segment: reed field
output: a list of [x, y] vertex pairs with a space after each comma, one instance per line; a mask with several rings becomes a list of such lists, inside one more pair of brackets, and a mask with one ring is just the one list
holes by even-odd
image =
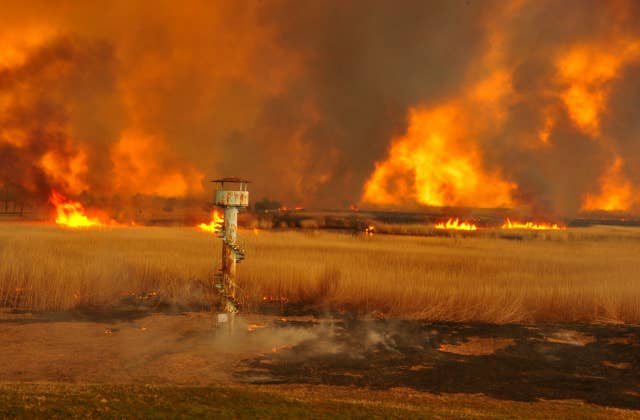
[[[266, 305], [331, 312], [351, 312], [366, 316], [424, 319], [444, 321], [513, 322], [640, 322], [640, 228], [591, 227], [546, 232], [506, 232], [499, 229], [437, 236], [357, 235], [317, 230], [275, 231], [242, 230], [239, 235], [246, 248], [247, 259], [238, 265], [238, 278], [246, 311], [260, 311]], [[50, 224], [0, 223], [0, 307], [33, 310], [66, 310], [84, 307], [103, 307], [150, 302], [195, 310], [211, 310], [210, 283], [221, 253], [220, 238], [191, 228], [119, 227], [73, 231]]]

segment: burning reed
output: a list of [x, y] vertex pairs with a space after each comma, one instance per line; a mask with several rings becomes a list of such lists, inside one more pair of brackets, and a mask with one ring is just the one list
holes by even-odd
[[[594, 228], [518, 233], [496, 230], [470, 235], [464, 232], [446, 237], [420, 237], [377, 235], [351, 235], [315, 232], [246, 232], [240, 236], [250, 257], [238, 269], [246, 310], [257, 311], [266, 303], [281, 307], [312, 308], [318, 310], [356, 311], [361, 314], [454, 321], [517, 322], [560, 321], [640, 322], [640, 280], [636, 274], [640, 269], [640, 231], [632, 228]], [[3, 224], [0, 228], [0, 305], [38, 310], [63, 310], [90, 305], [117, 305], [128, 299], [148, 299], [189, 309], [207, 309], [205, 284], [212, 276], [221, 245], [215, 236], [202, 233], [195, 228], [107, 228], [95, 230], [71, 231], [47, 225]]]

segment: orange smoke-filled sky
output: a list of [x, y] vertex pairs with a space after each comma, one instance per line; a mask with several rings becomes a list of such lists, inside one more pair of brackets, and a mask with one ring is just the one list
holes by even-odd
[[206, 181], [223, 174], [253, 178], [252, 195], [310, 207], [374, 206], [414, 208], [424, 206], [525, 207], [547, 214], [571, 215], [590, 209], [637, 211], [640, 206], [640, 24], [640, 3], [633, 1], [586, 1], [575, 3], [552, 1], [335, 1], [307, 2], [274, 0], [270, 1], [224, 1], [4, 2], [0, 19], [0, 184], [13, 183], [45, 202], [52, 188], [71, 196], [126, 197], [143, 194], [167, 197], [205, 197], [210, 187]]

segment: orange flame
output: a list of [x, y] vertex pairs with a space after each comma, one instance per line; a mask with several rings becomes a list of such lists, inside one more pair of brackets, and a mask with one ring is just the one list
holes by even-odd
[[633, 186], [626, 177], [624, 171], [624, 162], [622, 158], [617, 156], [609, 167], [606, 168], [599, 180], [600, 184], [600, 192], [597, 194], [586, 194], [583, 199], [582, 209], [587, 211], [596, 210], [604, 210], [608, 211], [625, 210], [632, 206], [634, 195], [634, 190]]
[[458, 218], [453, 219], [451, 217], [446, 223], [442, 222], [435, 225], [436, 229], [443, 229], [460, 230], [473, 231], [477, 230], [477, 226], [468, 222], [464, 222], [460, 223]]
[[264, 326], [266, 325], [256, 324], [249, 324], [247, 328], [248, 333], [249, 332], [252, 332], [258, 329], [266, 327]]
[[543, 112], [542, 127], [538, 131], [538, 137], [540, 144], [545, 146], [549, 146], [550, 138], [554, 128], [555, 123], [556, 123], [554, 114], [552, 112], [552, 108], [546, 107]]
[[184, 166], [179, 162], [175, 160], [174, 153], [162, 137], [151, 135], [137, 129], [127, 129], [122, 132], [119, 140], [111, 148], [111, 158], [114, 163], [114, 174], [115, 188], [119, 191], [123, 191], [159, 195], [165, 197], [181, 197], [193, 192], [198, 192], [202, 190], [202, 180], [204, 176], [200, 171], [189, 165]]
[[571, 119], [581, 131], [598, 139], [601, 134], [601, 117], [606, 108], [606, 102], [609, 94], [608, 82], [618, 76], [620, 68], [627, 63], [637, 59], [640, 55], [640, 41], [633, 39], [621, 39], [615, 42], [604, 45], [599, 43], [589, 44], [580, 44], [574, 47], [557, 61], [557, 65], [560, 81], [564, 84], [565, 88], [561, 95]]
[[198, 227], [201, 230], [205, 232], [216, 233], [220, 231], [224, 222], [224, 215], [216, 209], [212, 213], [211, 220], [208, 224], [204, 223], [199, 224]]
[[291, 211], [300, 211], [304, 210], [304, 208], [303, 206], [299, 206], [291, 207], [283, 206], [281, 207], [276, 210], [284, 212]]
[[102, 226], [103, 224], [98, 218], [89, 218], [86, 214], [84, 207], [81, 203], [69, 200], [65, 196], [54, 190], [52, 190], [48, 201], [56, 208], [57, 215], [56, 220], [57, 224], [72, 228], [77, 228], [98, 226]]
[[529, 221], [524, 223], [518, 222], [512, 222], [508, 217], [505, 222], [501, 227], [503, 229], [517, 229], [540, 230], [562, 230], [566, 229], [566, 228], [557, 224], [543, 223], [537, 223]]
[[513, 205], [512, 194], [518, 185], [503, 178], [498, 168], [491, 170], [485, 167], [481, 148], [473, 141], [477, 133], [491, 132], [499, 123], [494, 115], [502, 115], [497, 109], [485, 117], [471, 118], [477, 115], [477, 109], [486, 109], [493, 99], [485, 97], [491, 92], [500, 91], [502, 85], [508, 85], [508, 81], [500, 74], [476, 86], [470, 99], [465, 98], [432, 108], [418, 107], [409, 109], [408, 127], [405, 134], [394, 139], [385, 159], [376, 163], [374, 170], [365, 185], [362, 201], [377, 205], [410, 201], [430, 206], [452, 206], [506, 207]]
[[369, 236], [373, 236], [375, 231], [375, 227], [372, 225], [368, 225], [365, 229], [364, 231], [365, 235]]
[[263, 296], [263, 302], [266, 303], [273, 303], [277, 302], [282, 303], [286, 303], [288, 302], [288, 298], [283, 296], [273, 296], [267, 295], [269, 296]]
[[87, 162], [88, 157], [84, 151], [80, 151], [74, 156], [63, 159], [57, 151], [50, 150], [41, 157], [40, 162], [40, 166], [49, 179], [53, 180], [55, 185], [61, 186], [67, 193], [76, 194], [89, 190], [89, 186], [86, 182], [85, 178], [89, 170]]

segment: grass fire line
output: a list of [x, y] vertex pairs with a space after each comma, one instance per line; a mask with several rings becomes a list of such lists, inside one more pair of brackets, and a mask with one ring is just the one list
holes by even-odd
[[49, 197], [49, 202], [55, 207], [56, 213], [56, 217], [55, 222], [59, 225], [71, 228], [84, 228], [102, 226], [105, 224], [97, 217], [88, 216], [86, 211], [82, 203], [76, 201], [70, 200], [56, 190], [52, 190]]

